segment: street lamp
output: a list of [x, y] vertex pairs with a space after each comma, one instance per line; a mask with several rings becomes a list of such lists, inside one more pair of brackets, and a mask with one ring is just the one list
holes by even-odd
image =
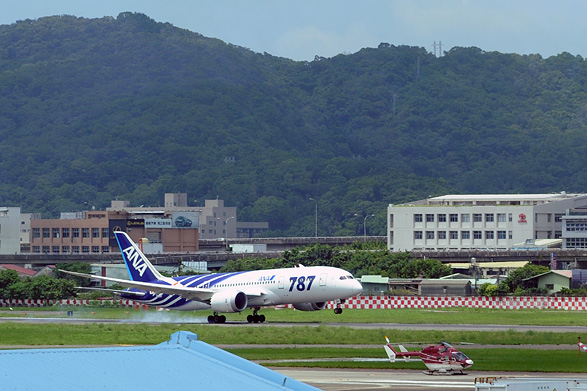
[[364, 240], [366, 240], [366, 221], [368, 217], [373, 217], [376, 215], [372, 214], [370, 215], [366, 215], [364, 218], [364, 227], [363, 231]]
[[228, 250], [228, 220], [232, 219], [235, 217], [233, 216], [229, 217], [225, 220], [225, 249]]
[[315, 236], [317, 239], [318, 224], [318, 220], [317, 205], [317, 201], [313, 198], [309, 198], [309, 200], [311, 200], [315, 202]]

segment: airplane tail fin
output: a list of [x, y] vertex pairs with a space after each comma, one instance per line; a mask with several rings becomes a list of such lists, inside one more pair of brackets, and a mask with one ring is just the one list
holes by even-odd
[[157, 271], [138, 247], [130, 238], [126, 232], [120, 231], [116, 231], [114, 234], [117, 240], [130, 276], [131, 280], [136, 281], [141, 281], [145, 282], [164, 279], [164, 277]]

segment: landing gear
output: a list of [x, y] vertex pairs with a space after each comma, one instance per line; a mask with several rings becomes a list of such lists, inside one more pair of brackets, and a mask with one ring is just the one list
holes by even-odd
[[248, 315], [247, 318], [248, 323], [263, 323], [266, 319], [265, 315], [259, 315], [258, 313], [259, 307], [255, 308], [254, 307], [253, 313], [252, 315]]
[[217, 315], [219, 314], [215, 312], [214, 315], [212, 315], [208, 316], [208, 323], [213, 324], [222, 324], [226, 322], [226, 317], [223, 315]]
[[334, 312], [336, 314], [342, 314], [343, 310], [340, 306], [346, 301], [343, 299], [341, 300], [337, 300], [335, 301], [336, 305], [336, 309], [335, 307]]

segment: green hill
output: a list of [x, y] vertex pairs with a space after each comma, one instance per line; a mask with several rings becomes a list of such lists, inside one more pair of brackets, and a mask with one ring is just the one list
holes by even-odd
[[160, 205], [165, 192], [187, 192], [191, 201], [222, 197], [227, 205], [238, 207], [239, 220], [270, 221], [271, 235], [314, 235], [314, 204], [309, 198], [318, 199], [319, 235], [362, 235], [364, 215], [376, 214], [369, 222], [369, 234], [386, 234], [386, 205], [448, 193], [499, 193], [584, 191], [587, 139], [587, 66], [583, 58], [564, 53], [552, 58], [485, 52], [477, 48], [454, 48], [438, 59], [422, 48], [381, 44], [352, 54], [301, 62], [258, 53], [151, 19], [143, 14], [123, 13], [116, 18], [87, 19], [70, 16], [55, 16], [0, 26], [0, 205], [21, 205], [25, 211], [55, 216], [62, 211], [107, 207], [112, 199], [129, 199], [133, 205]]

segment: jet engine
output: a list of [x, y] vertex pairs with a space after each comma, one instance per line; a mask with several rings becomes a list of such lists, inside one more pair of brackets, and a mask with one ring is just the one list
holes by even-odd
[[326, 306], [326, 302], [312, 302], [308, 303], [303, 303], [293, 304], [293, 307], [298, 310], [303, 311], [310, 311], [323, 310]]
[[233, 291], [227, 290], [229, 291], [221, 291], [216, 293], [211, 297], [210, 304], [213, 311], [218, 312], [222, 312], [226, 313], [233, 312], [240, 312], [247, 308], [248, 301], [245, 293], [241, 291], [231, 290]]

